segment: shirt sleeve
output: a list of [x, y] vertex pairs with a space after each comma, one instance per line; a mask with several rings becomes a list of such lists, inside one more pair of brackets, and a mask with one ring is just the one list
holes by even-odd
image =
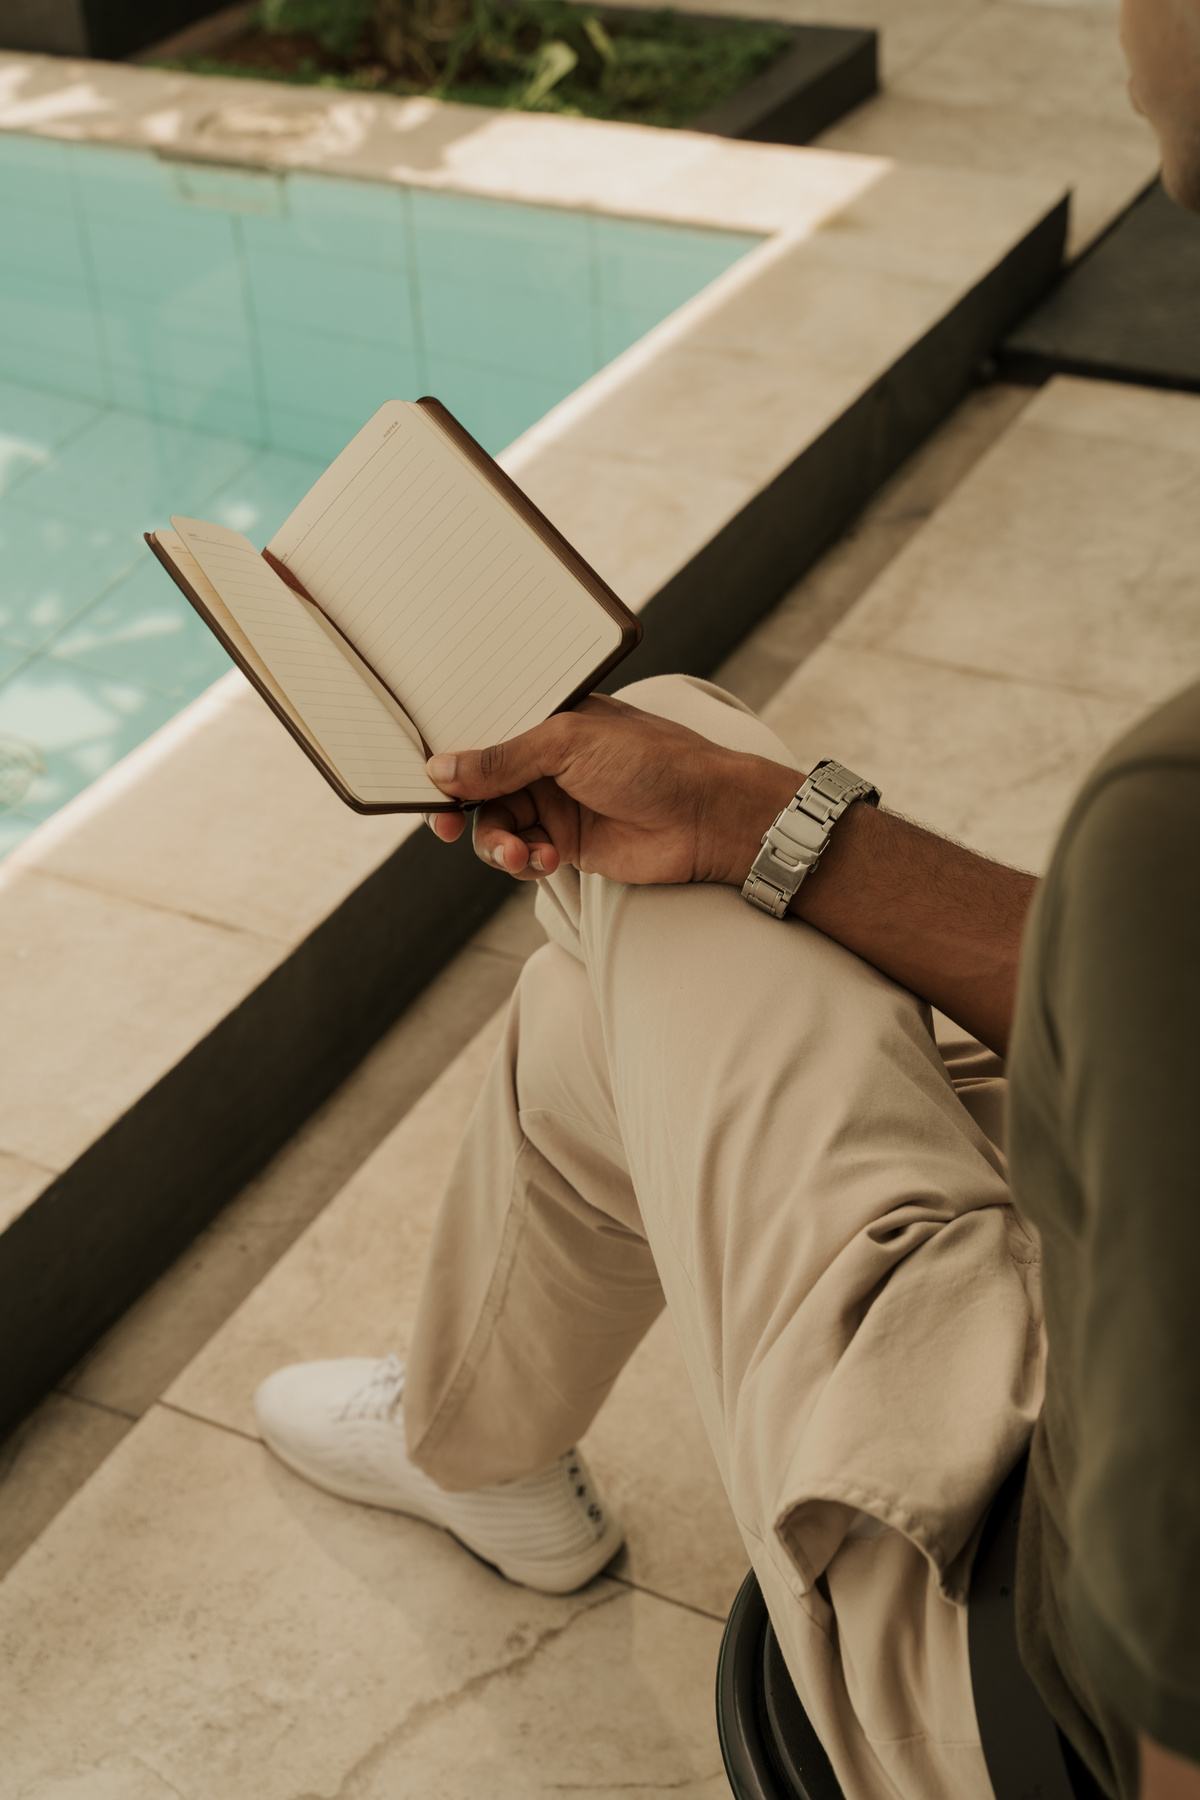
[[1052, 986], [1045, 995], [1062, 1067], [1066, 1152], [1075, 1169], [1083, 1202], [1077, 1340], [1071, 1347], [1078, 1475], [1070, 1497], [1068, 1613], [1072, 1637], [1093, 1680], [1134, 1727], [1182, 1756], [1200, 1762], [1200, 771], [1192, 764], [1168, 764], [1117, 774], [1101, 786], [1076, 826], [1062, 869]]

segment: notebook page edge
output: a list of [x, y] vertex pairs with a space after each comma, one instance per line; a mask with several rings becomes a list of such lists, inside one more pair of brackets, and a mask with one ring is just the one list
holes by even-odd
[[[424, 773], [424, 753], [411, 722], [401, 715], [395, 705], [377, 692], [378, 682], [367, 679], [336, 630], [286, 584], [240, 532], [208, 522], [173, 515], [172, 522], [183, 552], [216, 597], [222, 614], [227, 615], [235, 628], [237, 641], [225, 641], [225, 646], [343, 800], [359, 811], [410, 811], [439, 810], [455, 805], [440, 794]], [[308, 721], [254, 645], [247, 632], [178, 527], [200, 527], [208, 537], [244, 553], [256, 581], [264, 580], [300, 609], [304, 618], [318, 623], [324, 641], [336, 648], [339, 665], [355, 678], [394, 724], [400, 725], [407, 743], [417, 752], [412, 782], [404, 781], [394, 791], [404, 791], [407, 798], [372, 801], [366, 797], [318, 729]]]
[[[210, 613], [225, 637], [229, 638], [239, 654], [236, 660], [244, 673], [269, 690], [272, 700], [287, 713], [292, 723], [320, 750], [320, 745], [260, 657], [212, 583], [187, 547], [179, 533], [173, 529], [147, 534], [152, 546], [157, 543], [177, 565], [181, 574], [194, 586], [205, 609], [200, 615], [209, 623], [206, 613]], [[253, 677], [249, 676], [245, 664], [252, 666]], [[228, 652], [230, 645], [223, 643]]]
[[290, 552], [296, 549], [324, 512], [340, 495], [399, 422], [396, 411], [413, 403], [394, 400], [384, 401], [353, 436], [313, 484], [265, 547], [286, 564]]

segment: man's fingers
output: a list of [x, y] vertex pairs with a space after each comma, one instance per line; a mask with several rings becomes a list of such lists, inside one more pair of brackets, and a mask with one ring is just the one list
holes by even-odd
[[437, 754], [426, 763], [428, 775], [442, 791], [458, 798], [479, 801], [512, 795], [540, 778], [557, 776], [572, 757], [584, 728], [582, 719], [572, 714], [557, 715], [511, 741], [479, 750]]
[[461, 812], [437, 812], [422, 814], [425, 823], [439, 840], [448, 843], [454, 842], [461, 836], [467, 821]]
[[540, 823], [532, 796], [524, 791], [503, 801], [483, 805], [476, 811], [473, 824], [473, 847], [480, 858], [512, 875], [538, 876], [554, 872], [561, 859]]

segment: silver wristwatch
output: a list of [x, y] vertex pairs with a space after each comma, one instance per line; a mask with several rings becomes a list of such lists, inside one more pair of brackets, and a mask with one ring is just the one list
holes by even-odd
[[816, 765], [795, 796], [762, 837], [762, 846], [741, 891], [748, 902], [782, 920], [796, 892], [822, 856], [836, 822], [853, 802], [864, 799], [877, 806], [881, 797], [878, 788], [828, 757]]

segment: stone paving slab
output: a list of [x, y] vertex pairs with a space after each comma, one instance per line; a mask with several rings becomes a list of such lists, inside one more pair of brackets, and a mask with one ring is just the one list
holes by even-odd
[[1107, 744], [1149, 708], [1200, 675], [1200, 607], [1196, 603], [1196, 572], [1200, 565], [1200, 397], [1058, 377], [1046, 386], [772, 701], [765, 714], [804, 764], [830, 753], [867, 772], [882, 770], [886, 802], [1004, 860], [1041, 870], [1079, 782]]
[[7, 1577], [0, 1601], [1, 1796], [12, 1800], [305, 1800], [320, 1793], [350, 1800], [519, 1800], [577, 1790], [604, 1800], [669, 1791], [690, 1800], [719, 1800], [725, 1787], [711, 1703], [719, 1624], [605, 1578], [563, 1600], [512, 1587], [429, 1526], [331, 1499], [291, 1476], [248, 1439], [157, 1406]]
[[[958, 8], [957, 26], [930, 40], [886, 82], [884, 92], [846, 117], [818, 140], [824, 146], [893, 156], [901, 160], [971, 170], [1045, 175], [1051, 172], [1073, 190], [1069, 255], [1078, 254], [1118, 217], [1155, 174], [1159, 159], [1151, 128], [1132, 111], [1127, 94], [1128, 71], [1119, 45], [1115, 12], [1102, 5], [1023, 4], [1021, 0], [994, 0]], [[829, 17], [854, 17], [852, 0]], [[879, 19], [887, 44], [886, 19]]]

